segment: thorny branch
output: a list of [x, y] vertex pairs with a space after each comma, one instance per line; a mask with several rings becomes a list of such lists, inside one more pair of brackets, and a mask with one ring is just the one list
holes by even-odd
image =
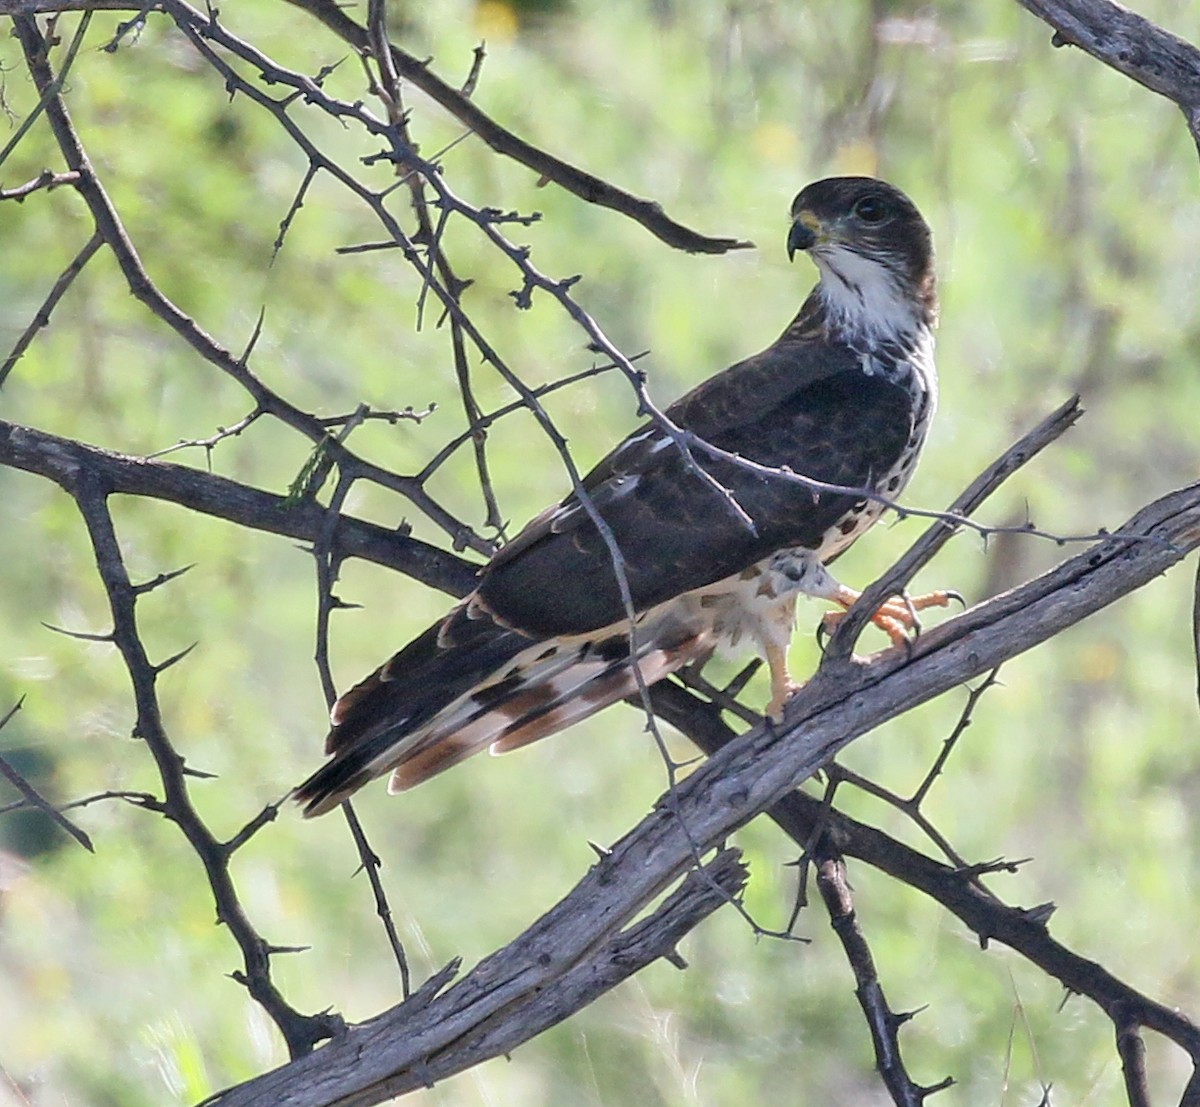
[[[935, 899], [976, 934], [983, 949], [992, 941], [1000, 941], [1061, 982], [1068, 995], [1086, 996], [1110, 1016], [1119, 1035], [1133, 1026], [1150, 1028], [1178, 1045], [1195, 1064], [1200, 1055], [1200, 1027], [1177, 1011], [1157, 1003], [1048, 935], [1048, 910], [1008, 906], [978, 878], [978, 871], [938, 862], [873, 827], [853, 819], [800, 790], [794, 790], [768, 809], [767, 814], [798, 844], [807, 850], [815, 837], [826, 840], [841, 855], [861, 861]], [[656, 710], [712, 757], [739, 737], [722, 721], [720, 707], [705, 702], [675, 683], [662, 683], [653, 689]], [[1191, 1082], [1200, 1089], [1200, 1076]], [[1186, 1094], [1181, 1103], [1193, 1103]]]
[[270, 978], [271, 946], [258, 935], [244, 912], [231, 872], [232, 845], [216, 839], [192, 803], [185, 760], [173, 748], [164, 725], [156, 691], [157, 679], [169, 662], [151, 663], [138, 630], [136, 602], [145, 589], [135, 585], [129, 578], [107, 503], [109, 492], [93, 473], [64, 466], [54, 478], [74, 498], [91, 540], [99, 573], [109, 599], [113, 623], [111, 635], [129, 673], [137, 713], [133, 733], [145, 743], [156, 764], [164, 790], [162, 814], [179, 828], [204, 868], [215, 901], [218, 921], [228, 927], [243, 955], [243, 971], [233, 974], [278, 1025], [292, 1057], [300, 1056], [341, 1028], [341, 1019], [329, 1013], [304, 1016], [289, 1005]]
[[[731, 238], [713, 238], [699, 234], [668, 218], [658, 203], [638, 198], [532, 145], [498, 124], [479, 109], [466, 92], [457, 91], [437, 77], [427, 64], [391, 44], [391, 62], [398, 76], [410, 81], [458, 119], [496, 152], [515, 159], [538, 173], [541, 179], [553, 182], [588, 202], [613, 209], [636, 220], [669, 245], [691, 252], [718, 253], [750, 247], [751, 243]], [[350, 18], [342, 8], [331, 0], [287, 0], [309, 12], [356, 49], [365, 50], [370, 44], [367, 30]]]
[[[94, 852], [94, 847], [90, 838], [85, 832], [67, 819], [61, 810], [45, 799], [23, 775], [4, 758], [0, 755], [0, 774], [23, 796], [24, 806], [40, 811], [90, 852]], [[18, 702], [0, 717], [0, 731], [6, 726], [22, 707], [22, 700]]]
[[[475, 1062], [480, 1055], [455, 1045], [473, 1039], [472, 1028], [489, 1025], [499, 1012], [545, 992], [694, 864], [695, 843], [710, 849], [758, 813], [792, 801], [795, 788], [856, 737], [1025, 651], [1151, 580], [1200, 545], [1200, 485], [1193, 485], [1155, 501], [1125, 524], [1125, 532], [1157, 537], [1162, 541], [1101, 543], [1036, 579], [932, 629], [915, 643], [911, 659], [878, 657], [872, 662], [826, 664], [789, 705], [784, 727], [759, 727], [735, 738], [674, 789], [675, 796], [615, 844], [568, 895], [508, 947], [486, 959], [454, 987], [417, 1009], [403, 1004], [334, 1040], [318, 1053], [230, 1091], [219, 1099], [222, 1107], [258, 1107], [283, 1101], [294, 1107], [334, 1104], [362, 1107]], [[1090, 996], [1111, 1014], [1114, 1002], [1135, 1000], [1138, 1019], [1200, 1059], [1200, 1031], [1183, 1016], [1138, 995], [1100, 967], [1063, 950], [1044, 930], [1045, 911], [999, 910], [955, 869], [915, 857], [910, 878], [966, 918], [978, 921], [980, 938], [1001, 940], [1045, 963], [1074, 990]]]
[[817, 859], [817, 885], [830, 917], [831, 925], [842, 945], [855, 977], [857, 998], [871, 1032], [877, 1071], [894, 1102], [905, 1107], [920, 1107], [932, 1092], [941, 1090], [954, 1082], [950, 1077], [930, 1088], [915, 1085], [906, 1070], [899, 1046], [899, 1029], [912, 1016], [895, 1014], [888, 1005], [869, 945], [857, 918], [848, 882], [844, 859], [827, 845], [828, 839], [824, 837]]
[[[327, 523], [327, 510], [313, 499], [296, 499], [247, 486], [222, 476], [172, 463], [122, 455], [41, 431], [0, 420], [0, 464], [52, 478], [60, 465], [66, 463], [95, 474], [111, 492], [160, 500], [255, 530], [314, 542]], [[356, 557], [392, 568], [431, 587], [455, 595], [464, 595], [473, 585], [477, 566], [455, 555], [397, 531], [346, 514], [335, 516], [329, 555], [337, 558]]]
[[[45, 300], [19, 338], [8, 356], [0, 366], [0, 387], [2, 387], [8, 375], [31, 344], [39, 331], [49, 324], [52, 312], [77, 277], [103, 244], [103, 237], [96, 231], [55, 282]], [[72, 178], [72, 183], [78, 182], [78, 173], [60, 175]]]

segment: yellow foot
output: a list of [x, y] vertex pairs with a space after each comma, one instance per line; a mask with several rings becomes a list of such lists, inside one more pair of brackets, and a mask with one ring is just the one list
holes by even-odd
[[785, 708], [791, 697], [803, 687], [802, 683], [793, 682], [789, 679], [773, 687], [773, 693], [770, 701], [767, 706], [766, 712], [771, 722], [779, 725], [783, 720]]
[[[917, 612], [934, 607], [946, 607], [953, 601], [964, 603], [962, 596], [954, 591], [942, 590], [915, 597], [901, 596], [891, 597], [880, 606], [872, 616], [871, 621], [888, 635], [894, 647], [907, 649], [921, 628]], [[849, 588], [841, 587], [834, 599], [847, 610], [826, 613], [822, 618], [821, 629], [823, 635], [832, 635], [851, 607], [862, 595]]]
[[787, 666], [786, 645], [778, 643], [767, 643], [765, 649], [766, 659], [769, 667], [772, 696], [765, 710], [771, 722], [777, 724], [782, 722], [784, 710], [788, 701], [803, 685], [792, 680]]

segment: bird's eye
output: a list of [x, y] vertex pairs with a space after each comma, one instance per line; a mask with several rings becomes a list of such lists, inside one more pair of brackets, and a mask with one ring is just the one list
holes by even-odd
[[859, 200], [853, 207], [854, 214], [865, 223], [877, 225], [885, 220], [888, 215], [887, 205], [879, 198], [874, 196], [868, 196]]

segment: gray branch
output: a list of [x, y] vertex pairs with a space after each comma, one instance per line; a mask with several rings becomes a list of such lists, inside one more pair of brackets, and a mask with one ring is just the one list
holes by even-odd
[[[423, 993], [348, 1031], [319, 1051], [220, 1095], [219, 1107], [367, 1107], [426, 1081], [433, 1070], [446, 1075], [482, 1059], [478, 1039], [506, 1013], [560, 987], [619, 934], [629, 921], [693, 866], [695, 843], [708, 850], [783, 797], [857, 737], [1042, 642], [1156, 578], [1200, 544], [1200, 483], [1155, 500], [1120, 529], [1126, 537], [1102, 542], [1022, 586], [979, 605], [921, 636], [909, 657], [880, 655], [873, 659], [827, 662], [789, 705], [786, 721], [778, 731], [761, 726], [738, 738], [677, 787], [668, 811], [666, 801], [627, 835], [560, 902], [507, 947], [485, 959], [455, 986], [431, 998]], [[505, 1035], [504, 1050], [539, 1031], [542, 1024], [513, 1022], [516, 1032]]]
[[1054, 28], [1053, 45], [1058, 46], [1075, 46], [1132, 80], [1176, 103], [1183, 113], [1193, 138], [1200, 148], [1200, 49], [1111, 0], [1017, 0], [1022, 6]]
[[[327, 509], [310, 497], [294, 499], [257, 489], [215, 474], [172, 463], [121, 454], [31, 428], [0, 420], [0, 464], [44, 476], [65, 487], [74, 473], [85, 472], [108, 492], [140, 496], [172, 503], [255, 530], [311, 541], [326, 527]], [[330, 549], [337, 558], [358, 557], [389, 567], [440, 590], [460, 597], [473, 587], [476, 567], [462, 558], [394, 530], [345, 515], [337, 517]]]

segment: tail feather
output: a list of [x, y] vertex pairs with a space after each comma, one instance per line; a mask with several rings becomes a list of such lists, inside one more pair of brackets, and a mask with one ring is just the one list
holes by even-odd
[[441, 623], [434, 625], [344, 695], [331, 708], [331, 727], [324, 746], [331, 759], [294, 790], [293, 798], [303, 805], [306, 818], [325, 813], [370, 780], [385, 772], [428, 724], [490, 680], [503, 675], [510, 663], [537, 641], [487, 620], [468, 620], [460, 606]]
[[[346, 693], [334, 706], [327, 749], [334, 757], [294, 791], [308, 818], [328, 811], [372, 778], [391, 772], [389, 792], [411, 788], [487, 747], [497, 754], [534, 742], [587, 717], [637, 689], [637, 681], [630, 663], [628, 633], [615, 630], [588, 638], [536, 640], [460, 608], [443, 623], [429, 629], [376, 672]], [[673, 627], [639, 628], [639, 668], [646, 683], [652, 683], [713, 650], [709, 635], [677, 624]]]

